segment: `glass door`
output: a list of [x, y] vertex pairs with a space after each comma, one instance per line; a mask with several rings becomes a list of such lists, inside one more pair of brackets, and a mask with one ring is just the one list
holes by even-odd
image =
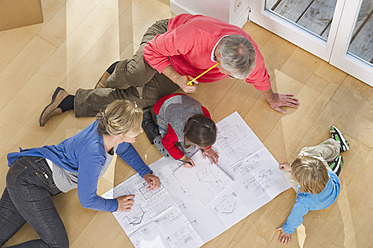
[[330, 63], [353, 76], [373, 86], [373, 0], [261, 0], [249, 0], [249, 6], [251, 7], [250, 20]]
[[345, 0], [257, 0], [249, 0], [251, 9], [250, 20], [304, 49], [329, 62], [331, 51], [333, 46], [335, 35], [337, 31], [339, 20], [343, 6]]
[[336, 41], [331, 56], [330, 63], [335, 66], [366, 83], [373, 86], [373, 0], [358, 0], [354, 1], [347, 1], [344, 8], [338, 32], [336, 35]]

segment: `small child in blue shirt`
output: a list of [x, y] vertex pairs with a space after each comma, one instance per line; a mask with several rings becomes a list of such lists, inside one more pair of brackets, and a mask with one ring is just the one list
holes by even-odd
[[331, 138], [316, 146], [310, 147], [304, 147], [299, 154], [297, 158], [291, 165], [286, 162], [279, 165], [279, 169], [283, 171], [285, 177], [289, 183], [297, 192], [296, 202], [286, 222], [283, 226], [276, 229], [280, 234], [278, 239], [280, 243], [285, 244], [290, 243], [291, 235], [295, 230], [303, 222], [303, 216], [307, 214], [309, 210], [319, 210], [327, 208], [334, 203], [337, 198], [340, 191], [340, 182], [338, 176], [342, 168], [343, 160], [339, 153], [349, 150], [349, 144], [340, 131], [334, 126], [330, 128]]

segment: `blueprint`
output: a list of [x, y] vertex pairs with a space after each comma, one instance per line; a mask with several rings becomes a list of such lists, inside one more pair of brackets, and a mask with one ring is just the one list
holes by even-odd
[[219, 162], [217, 166], [203, 159], [201, 152], [197, 152], [192, 158], [196, 165], [192, 168], [184, 168], [181, 162], [165, 158], [160, 159], [149, 166], [160, 179], [162, 184], [161, 188], [153, 191], [149, 190], [144, 180], [140, 176], [135, 175], [102, 196], [110, 199], [121, 195], [135, 194], [135, 204], [130, 212], [113, 213], [116, 218], [134, 245], [141, 248], [166, 247], [190, 248], [199, 247], [217, 236], [270, 201], [279, 194], [290, 187], [287, 183], [278, 167], [278, 163], [236, 111], [217, 124], [218, 133], [216, 142], [212, 148], [219, 153]]

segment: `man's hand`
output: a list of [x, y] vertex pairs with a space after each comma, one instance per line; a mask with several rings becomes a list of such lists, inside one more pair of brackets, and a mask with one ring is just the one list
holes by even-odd
[[286, 171], [290, 172], [291, 170], [291, 165], [289, 163], [285, 162], [284, 162], [280, 164], [279, 165], [279, 169], [282, 171]]
[[291, 94], [283, 94], [273, 93], [272, 89], [270, 88], [269, 90], [265, 91], [263, 91], [263, 94], [271, 107], [275, 110], [284, 114], [287, 112], [280, 107], [287, 107], [298, 108], [299, 106], [299, 101]]
[[165, 75], [181, 88], [185, 93], [192, 93], [196, 92], [198, 82], [194, 81], [192, 86], [187, 85], [187, 84], [189, 81], [186, 76], [183, 76], [176, 72], [176, 70], [170, 65], [168, 66], [161, 72]]
[[202, 155], [204, 159], [206, 159], [206, 155], [210, 160], [211, 164], [215, 163], [216, 164], [218, 163], [218, 159], [219, 157], [218, 153], [217, 153], [212, 149], [211, 148], [207, 150], [203, 149], [202, 150]]
[[286, 244], [290, 242], [291, 240], [291, 235], [293, 234], [288, 234], [284, 232], [282, 227], [278, 227], [276, 230], [276, 231], [280, 231], [280, 234], [278, 240], [281, 244]]
[[192, 85], [188, 85], [189, 80], [185, 77], [181, 76], [181, 78], [176, 81], [178, 82], [174, 82], [186, 93], [195, 93], [197, 88], [198, 82], [196, 81], [197, 80], [193, 81]]
[[117, 212], [126, 212], [130, 211], [133, 205], [134, 201], [135, 200], [131, 199], [135, 197], [135, 195], [124, 195], [117, 198], [116, 198], [118, 201], [118, 207]]
[[146, 181], [149, 186], [148, 185], [148, 189], [153, 190], [159, 188], [161, 184], [160, 183], [160, 179], [156, 176], [150, 173], [147, 174], [143, 176], [145, 177], [143, 177], [145, 181]]
[[195, 166], [194, 161], [190, 158], [185, 155], [179, 160], [182, 161], [183, 161], [183, 166], [187, 168], [191, 168]]
[[287, 112], [280, 107], [287, 107], [298, 108], [299, 104], [298, 99], [294, 98], [294, 95], [290, 94], [283, 94], [273, 93], [273, 99], [268, 101], [271, 107], [275, 110], [284, 114]]

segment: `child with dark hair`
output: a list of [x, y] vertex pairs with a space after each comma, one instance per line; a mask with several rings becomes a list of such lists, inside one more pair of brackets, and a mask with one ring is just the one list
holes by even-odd
[[183, 94], [173, 94], [162, 97], [154, 106], [154, 111], [156, 115], [158, 127], [153, 120], [150, 109], [144, 110], [143, 128], [151, 143], [155, 144], [164, 157], [170, 157], [183, 162], [185, 167], [191, 167], [196, 166], [190, 157], [197, 148], [201, 149], [204, 158], [208, 157], [212, 163], [218, 163], [218, 154], [210, 147], [215, 143], [217, 130], [215, 124], [211, 119], [209, 111], [194, 99]]
[[307, 214], [309, 210], [319, 210], [327, 208], [334, 203], [337, 198], [340, 191], [340, 181], [338, 177], [343, 165], [343, 160], [339, 153], [349, 150], [350, 146], [338, 128], [333, 125], [330, 129], [331, 138], [313, 147], [304, 147], [296, 159], [291, 165], [286, 162], [280, 164], [279, 169], [283, 171], [285, 177], [289, 183], [295, 190], [297, 194], [296, 202], [285, 224], [277, 229], [280, 233], [278, 240], [283, 244], [290, 243], [291, 235], [295, 230], [303, 222], [303, 216]]

